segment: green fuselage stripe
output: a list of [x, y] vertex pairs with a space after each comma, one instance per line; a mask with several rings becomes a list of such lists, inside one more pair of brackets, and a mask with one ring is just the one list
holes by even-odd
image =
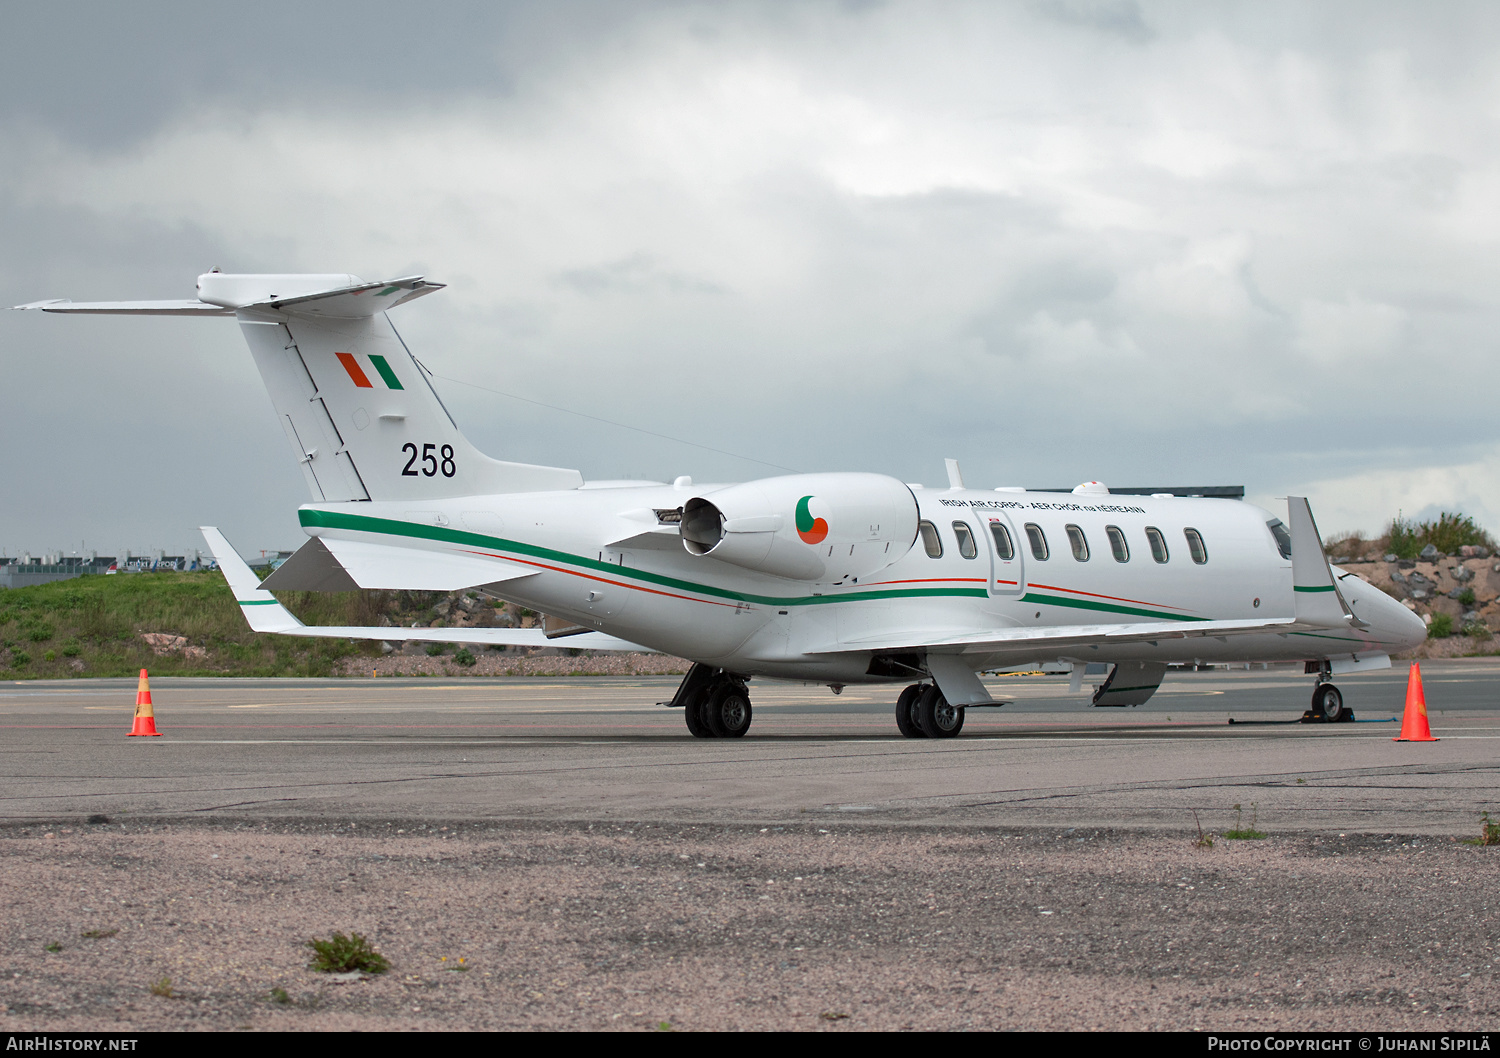
[[1294, 586], [1294, 591], [1299, 592], [1329, 592], [1335, 590], [1333, 585], [1327, 585], [1325, 586]]
[[[368, 516], [303, 508], [298, 514], [303, 527], [317, 527], [429, 540], [508, 553], [578, 567], [626, 579], [720, 599], [776, 607], [783, 607], [921, 597], [951, 597], [989, 598], [986, 588], [913, 588], [841, 592], [836, 594], [783, 597], [762, 596], [698, 583], [529, 544], [445, 527]], [[1201, 621], [1207, 619], [1101, 602], [1028, 593], [1020, 601], [1033, 604], [1077, 608], [1175, 621]]]
[[1027, 592], [1020, 601], [1025, 602], [1155, 618], [1159, 619], [1192, 622], [1208, 620], [1200, 617], [1176, 614], [1164, 613], [1146, 609], [1129, 607], [1092, 600], [1050, 596]]
[[264, 605], [278, 605], [277, 600], [273, 599], [269, 600], [243, 600], [239, 601], [239, 605], [243, 606]]

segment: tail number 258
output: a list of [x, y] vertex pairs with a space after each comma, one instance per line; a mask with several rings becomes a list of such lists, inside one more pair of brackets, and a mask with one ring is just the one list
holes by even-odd
[[[453, 477], [456, 472], [453, 447], [448, 445], [423, 444], [420, 455], [420, 476], [433, 477], [440, 472], [445, 477]], [[402, 446], [402, 451], [411, 454], [402, 472], [402, 476], [419, 476], [418, 464], [419, 456], [416, 444], [408, 442]]]

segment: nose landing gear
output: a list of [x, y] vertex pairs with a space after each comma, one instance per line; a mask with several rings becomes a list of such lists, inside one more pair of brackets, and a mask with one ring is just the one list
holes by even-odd
[[1331, 683], [1331, 669], [1325, 661], [1320, 669], [1314, 670], [1318, 672], [1318, 680], [1313, 692], [1310, 709], [1301, 717], [1303, 723], [1323, 723], [1352, 722], [1355, 718], [1353, 712], [1345, 705], [1342, 692]]

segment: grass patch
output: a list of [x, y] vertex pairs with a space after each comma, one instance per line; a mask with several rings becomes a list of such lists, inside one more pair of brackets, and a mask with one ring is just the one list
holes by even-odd
[[308, 965], [310, 969], [320, 972], [343, 973], [358, 971], [377, 974], [386, 972], [389, 968], [389, 962], [371, 947], [364, 936], [356, 933], [349, 936], [336, 932], [327, 940], [311, 939], [306, 945], [314, 950], [314, 955]]
[[163, 976], [150, 983], [149, 990], [152, 995], [167, 998], [171, 998], [174, 994], [172, 982], [169, 977]]
[[270, 989], [270, 997], [273, 1002], [284, 1005], [288, 1005], [292, 1003], [292, 999], [285, 989], [278, 986]]
[[1488, 812], [1481, 812], [1481, 833], [1477, 838], [1465, 839], [1465, 843], [1474, 845], [1485, 846], [1500, 845], [1500, 823], [1492, 822]]
[[1236, 812], [1236, 827], [1224, 831], [1221, 836], [1226, 839], [1233, 840], [1259, 840], [1264, 839], [1268, 836], [1266, 832], [1260, 831], [1256, 828], [1257, 818], [1257, 805], [1252, 802], [1252, 820], [1248, 828], [1242, 825], [1242, 808], [1240, 804], [1233, 805]]
[[[222, 575], [217, 570], [85, 576], [26, 588], [0, 589], [0, 676], [16, 678], [134, 677], [142, 667], [157, 676], [332, 676], [343, 658], [380, 655], [380, 642], [263, 635], [252, 632]], [[404, 626], [429, 615], [431, 606], [446, 593], [360, 591], [343, 593], [277, 592], [278, 600], [307, 624], [377, 626], [384, 620]], [[164, 633], [185, 638], [185, 648], [158, 655], [142, 638], [143, 633]]]

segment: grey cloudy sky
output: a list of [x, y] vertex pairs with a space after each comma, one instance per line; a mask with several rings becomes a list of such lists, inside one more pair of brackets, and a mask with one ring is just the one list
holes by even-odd
[[[1025, 3], [130, 4], [7, 5], [0, 73], [0, 301], [189, 296], [199, 271], [351, 271], [371, 279], [420, 271], [451, 287], [393, 314], [407, 341], [433, 370], [465, 433], [495, 456], [579, 467], [586, 476], [740, 480], [788, 469], [869, 469], [938, 485], [944, 456], [959, 457], [970, 485], [1245, 484], [1255, 498], [1308, 493], [1324, 530], [1377, 529], [1393, 514], [1461, 508], [1500, 530], [1496, 244], [1500, 237], [1500, 8], [1485, 4], [1036, 2]], [[223, 320], [74, 318], [0, 315], [0, 434], [8, 450], [0, 548], [201, 546], [191, 527], [218, 523], [243, 550], [295, 545], [303, 484], [234, 324]], [[502, 391], [764, 460], [736, 459], [500, 396]]]

